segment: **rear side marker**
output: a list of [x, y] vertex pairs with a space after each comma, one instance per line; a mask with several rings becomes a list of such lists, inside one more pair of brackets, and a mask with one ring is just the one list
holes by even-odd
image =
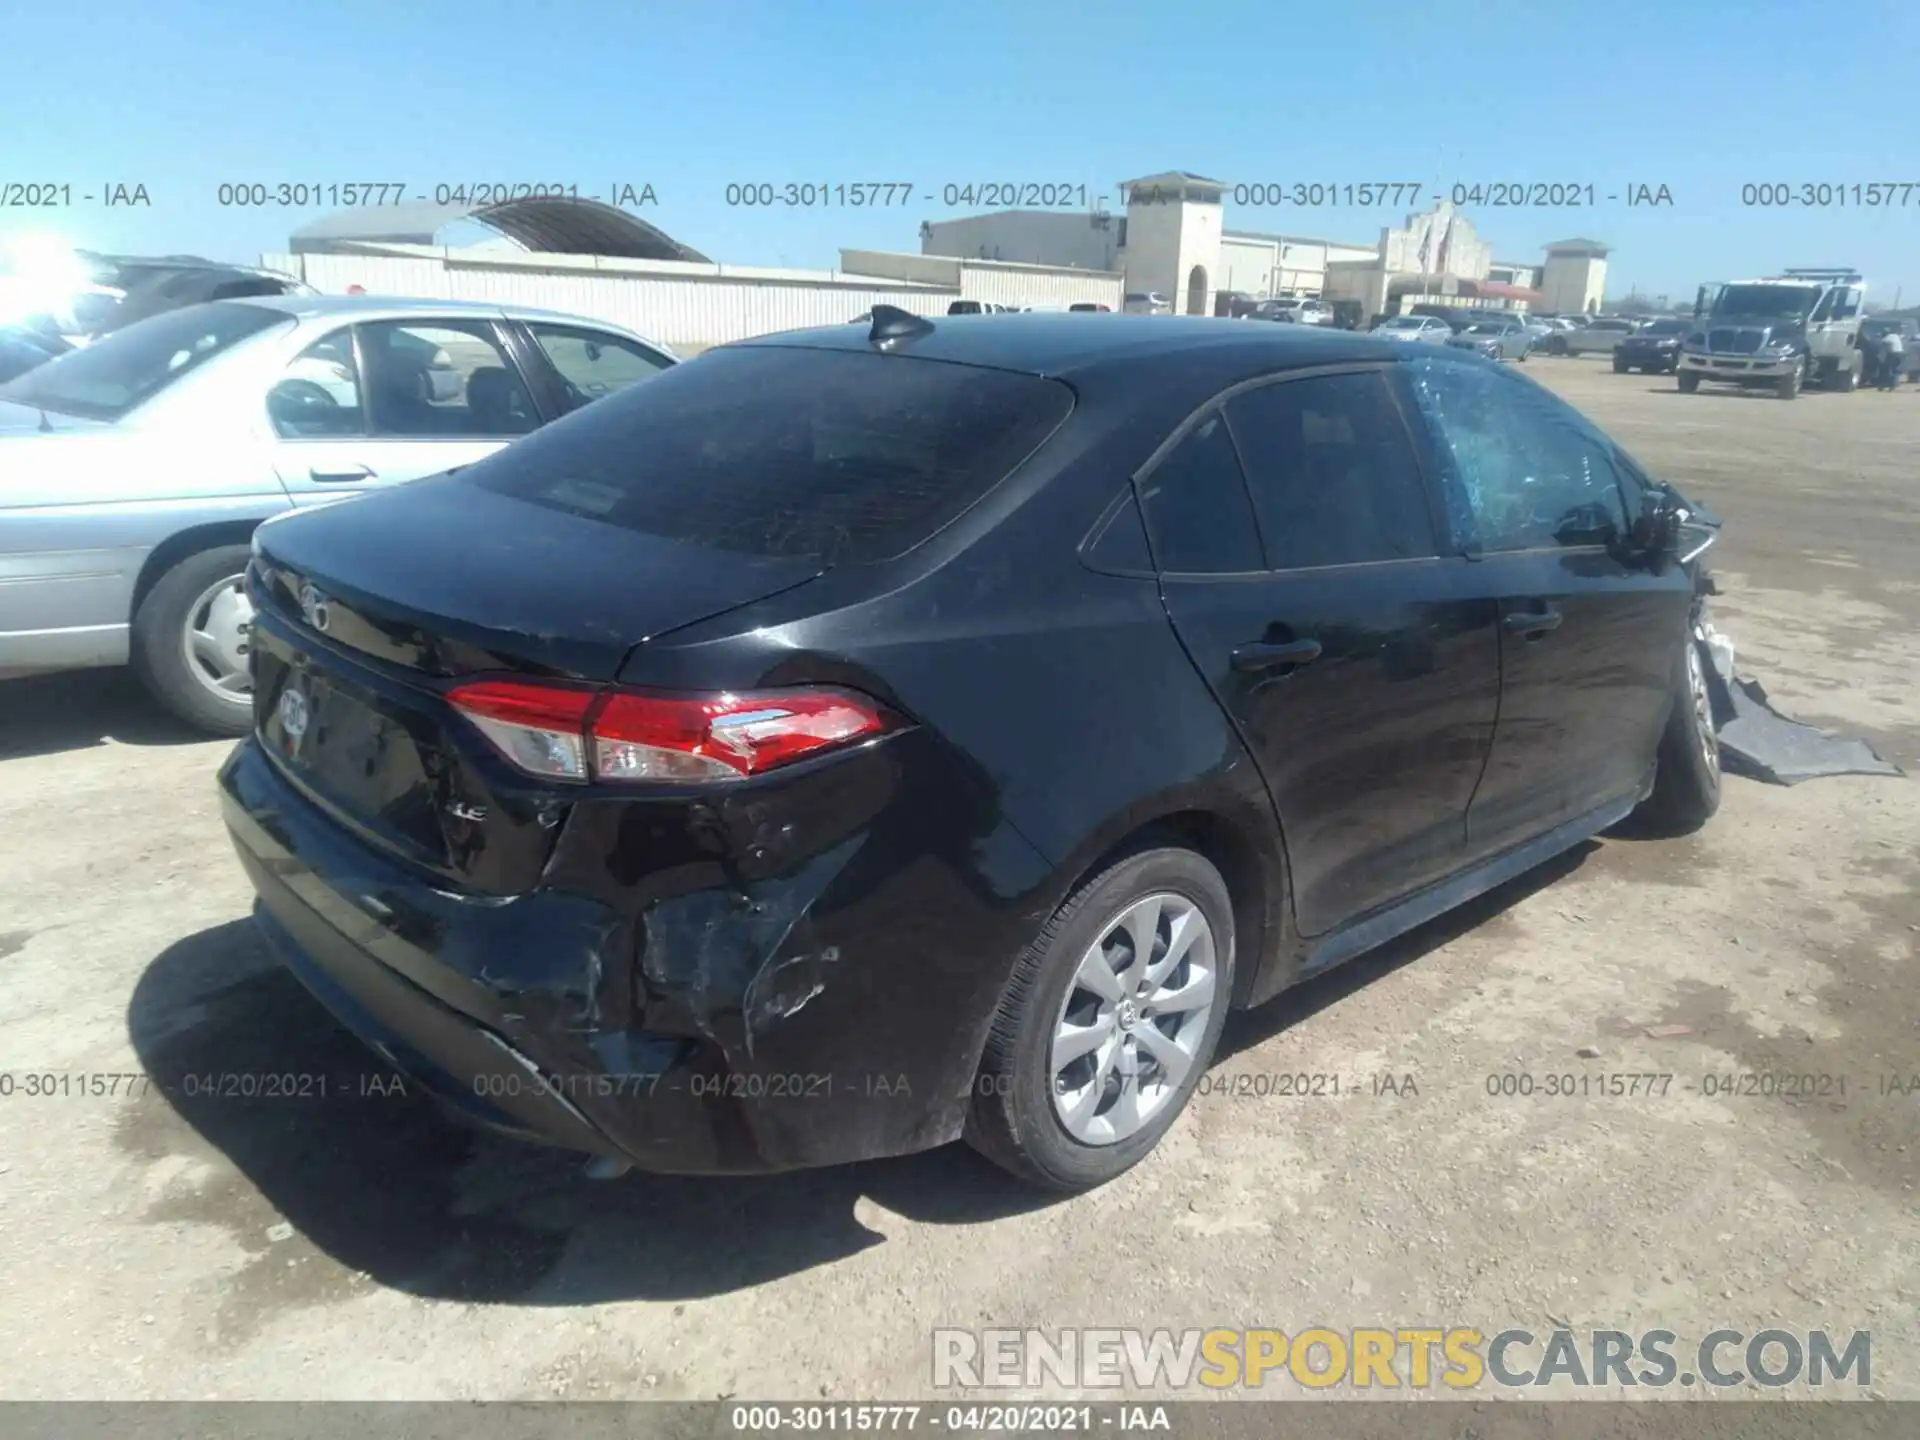
[[869, 697], [828, 687], [738, 694], [666, 695], [514, 680], [490, 680], [457, 687], [447, 695], [449, 703], [474, 724], [506, 759], [528, 774], [569, 782], [709, 782], [746, 778], [896, 728], [898, 721]]

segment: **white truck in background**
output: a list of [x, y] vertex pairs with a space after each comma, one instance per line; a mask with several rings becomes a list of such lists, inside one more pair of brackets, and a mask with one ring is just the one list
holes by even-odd
[[1684, 339], [1676, 373], [1679, 390], [1693, 393], [1703, 381], [1773, 389], [1783, 399], [1793, 399], [1808, 385], [1849, 392], [1860, 384], [1864, 360], [1859, 341], [1865, 282], [1852, 268], [1825, 269], [1789, 269], [1779, 275], [1700, 286], [1694, 307], [1695, 327]]

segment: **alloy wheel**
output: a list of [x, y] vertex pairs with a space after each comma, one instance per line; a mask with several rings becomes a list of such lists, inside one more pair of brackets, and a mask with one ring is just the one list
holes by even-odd
[[1720, 765], [1718, 742], [1714, 724], [1711, 700], [1705, 676], [1705, 668], [1700, 657], [1701, 645], [1690, 638], [1688, 646], [1688, 675], [1691, 698], [1696, 718], [1696, 726], [1703, 758], [1709, 770], [1717, 773]]
[[1215, 938], [1209, 923], [1195, 902], [1173, 892], [1157, 892], [1134, 901], [1112, 919], [1081, 958], [1063, 1001], [1050, 1045], [1048, 1071], [1056, 1115], [1072, 1138], [1089, 1145], [1113, 1145], [1138, 1132], [1178, 1095], [1195, 1062], [1217, 999]]

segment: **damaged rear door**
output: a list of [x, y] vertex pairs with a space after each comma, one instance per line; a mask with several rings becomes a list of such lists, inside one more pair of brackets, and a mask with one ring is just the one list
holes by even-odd
[[1378, 367], [1284, 377], [1228, 396], [1221, 411], [1203, 415], [1141, 483], [1168, 613], [1191, 657], [1243, 736], [1267, 783], [1286, 836], [1296, 918], [1303, 935], [1317, 936], [1428, 884], [1461, 864], [1467, 808], [1493, 731], [1499, 681], [1493, 607], [1477, 594], [1471, 565], [1438, 544], [1437, 508], [1396, 402]]

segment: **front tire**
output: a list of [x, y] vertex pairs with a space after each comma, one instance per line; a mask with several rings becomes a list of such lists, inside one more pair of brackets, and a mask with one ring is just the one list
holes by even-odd
[[1617, 374], [1624, 374], [1629, 372], [1630, 368], [1627, 364], [1618, 358], [1614, 358], [1612, 365], [1613, 371]]
[[130, 649], [132, 666], [145, 687], [166, 709], [195, 728], [220, 736], [243, 736], [251, 729], [252, 701], [248, 660], [252, 611], [241, 584], [251, 551], [247, 544], [212, 548], [190, 555], [165, 572], [144, 597], [132, 620]]
[[1803, 386], [1805, 377], [1805, 362], [1798, 362], [1789, 373], [1777, 382], [1777, 396], [1783, 400], [1793, 400], [1797, 398]]
[[1676, 667], [1674, 705], [1658, 749], [1655, 782], [1651, 793], [1635, 812], [1635, 819], [1659, 834], [1675, 836], [1697, 831], [1719, 809], [1722, 772], [1711, 694], [1706, 675], [1705, 647], [1690, 631]]
[[976, 1150], [1025, 1181], [1046, 1189], [1072, 1193], [1105, 1184], [1143, 1159], [1180, 1114], [1210, 1062], [1229, 1008], [1235, 959], [1232, 903], [1216, 867], [1194, 851], [1166, 846], [1133, 853], [1084, 883], [1065, 901], [1016, 963], [982, 1056], [965, 1137]]
[[1691, 394], [1698, 390], [1700, 377], [1696, 372], [1680, 371], [1677, 374], [1677, 384], [1679, 392]]

